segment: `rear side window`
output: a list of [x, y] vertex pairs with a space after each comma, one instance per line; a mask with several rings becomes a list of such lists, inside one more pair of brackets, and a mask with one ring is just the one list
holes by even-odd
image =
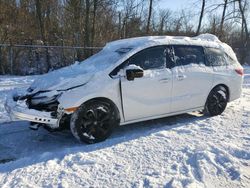
[[161, 69], [166, 67], [166, 66], [165, 47], [161, 46], [157, 46], [159, 47], [154, 47], [146, 49], [138, 53], [130, 58], [129, 61], [128, 65], [134, 64], [135, 65], [140, 66], [143, 70], [156, 69]]
[[230, 56], [225, 53], [225, 58], [228, 65], [238, 64], [237, 63], [237, 61], [233, 60]]
[[175, 52], [175, 58], [176, 66], [186, 65], [191, 64], [205, 64], [205, 59], [204, 55], [203, 48], [198, 46], [174, 46]]
[[223, 53], [220, 49], [212, 48], [206, 48], [206, 52], [207, 62], [208, 66], [226, 66], [227, 64], [227, 63], [224, 52]]

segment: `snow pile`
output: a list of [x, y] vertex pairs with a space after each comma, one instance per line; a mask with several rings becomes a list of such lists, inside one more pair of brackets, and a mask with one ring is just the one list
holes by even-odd
[[[0, 123], [0, 187], [250, 187], [250, 86], [244, 85], [242, 98], [228, 105], [227, 109], [221, 116], [211, 117], [202, 116], [197, 113], [186, 114], [162, 119], [129, 125], [117, 128], [112, 136], [104, 142], [93, 145], [78, 144], [69, 131], [49, 133], [42, 129], [35, 132], [28, 129], [28, 122]], [[246, 74], [244, 84], [250, 82], [250, 67], [245, 67]], [[1, 101], [9, 93], [5, 90], [0, 96]], [[0, 116], [3, 117], [5, 112], [1, 109]]]
[[33, 81], [39, 77], [40, 76], [0, 76], [0, 90], [6, 90], [11, 89], [16, 87], [29, 86]]
[[39, 77], [40, 76], [0, 76], [0, 123], [2, 122], [6, 122], [10, 121], [9, 117], [6, 111], [5, 112], [4, 104], [6, 100], [6, 98], [12, 96], [10, 95], [14, 92], [14, 88], [27, 88], [33, 81]]
[[195, 37], [192, 38], [194, 39], [204, 41], [204, 40], [207, 41], [217, 42], [221, 42], [218, 38], [217, 36], [207, 33], [205, 34], [201, 34]]

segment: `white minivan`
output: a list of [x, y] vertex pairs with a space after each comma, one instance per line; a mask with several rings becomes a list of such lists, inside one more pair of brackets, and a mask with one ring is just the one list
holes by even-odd
[[60, 130], [68, 126], [78, 140], [89, 143], [95, 143], [105, 140], [116, 126], [200, 110], [212, 116], [221, 114], [225, 110], [227, 103], [240, 98], [243, 78], [243, 68], [239, 63], [232, 49], [227, 44], [220, 42], [216, 36], [209, 34], [203, 34], [196, 37], [155, 36], [134, 38], [120, 40], [109, 43], [98, 53], [82, 62], [77, 62], [72, 65], [46, 74], [38, 78], [27, 90], [14, 92], [6, 101], [5, 106], [13, 120], [24, 120], [32, 122], [31, 128], [42, 126], [51, 130]]

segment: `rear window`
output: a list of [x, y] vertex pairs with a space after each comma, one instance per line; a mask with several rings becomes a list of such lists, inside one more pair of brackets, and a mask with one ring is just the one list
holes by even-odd
[[210, 66], [226, 66], [228, 64], [226, 60], [226, 56], [224, 52], [223, 53], [220, 49], [212, 48], [206, 48], [205, 53], [206, 51], [207, 65]]

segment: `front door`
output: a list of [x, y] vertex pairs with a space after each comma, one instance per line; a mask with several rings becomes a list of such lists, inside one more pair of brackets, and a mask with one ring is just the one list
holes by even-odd
[[169, 113], [170, 109], [171, 100], [172, 80], [172, 71], [166, 67], [167, 62], [166, 53], [167, 46], [160, 46], [156, 47], [153, 47], [143, 50], [130, 58], [127, 63], [127, 65], [135, 65], [141, 67], [144, 71], [144, 76], [140, 78], [136, 78], [130, 82], [126, 77], [121, 78], [122, 97], [125, 119], [125, 121], [130, 121], [144, 118], [148, 118]]

